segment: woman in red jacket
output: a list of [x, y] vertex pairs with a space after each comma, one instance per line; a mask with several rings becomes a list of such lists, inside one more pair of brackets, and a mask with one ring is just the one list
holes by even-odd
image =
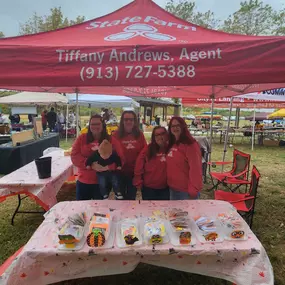
[[122, 167], [121, 176], [121, 190], [126, 200], [135, 200], [137, 190], [132, 181], [134, 176], [134, 169], [137, 158], [142, 149], [146, 146], [146, 142], [145, 138], [143, 134], [139, 129], [139, 123], [135, 112], [131, 111], [124, 111], [121, 117], [120, 124], [118, 131], [113, 134], [112, 139], [112, 143], [114, 143], [115, 147], [121, 149], [123, 153], [124, 163]]
[[78, 169], [78, 179], [76, 183], [76, 200], [91, 200], [89, 199], [101, 200], [102, 198], [100, 192], [96, 174], [94, 170], [99, 171], [103, 171], [107, 168], [99, 165], [93, 165], [92, 168], [87, 169], [85, 164], [87, 159], [94, 151], [98, 149], [99, 145], [104, 139], [108, 139], [106, 128], [100, 115], [95, 115], [90, 118], [88, 132], [79, 136], [73, 145], [71, 154], [71, 158], [72, 162]]
[[199, 146], [195, 139], [191, 135], [184, 120], [179, 117], [174, 117], [170, 120], [169, 127], [169, 150], [166, 157], [167, 171], [167, 180], [170, 191], [170, 200], [174, 200], [197, 199], [202, 188], [202, 164], [201, 151]]
[[158, 126], [153, 129], [151, 139], [151, 143], [143, 149], [138, 157], [136, 162], [133, 183], [138, 189], [142, 189], [142, 196], [143, 200], [169, 200], [169, 190], [167, 185], [166, 164], [166, 159], [165, 159], [168, 143], [168, 137], [167, 130], [163, 127]]

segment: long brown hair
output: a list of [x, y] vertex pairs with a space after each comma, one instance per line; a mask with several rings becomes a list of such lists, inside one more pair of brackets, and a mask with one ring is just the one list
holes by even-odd
[[[183, 118], [179, 117], [172, 117], [169, 123], [168, 131], [169, 133], [169, 149], [176, 143], [181, 143], [189, 145], [194, 143], [196, 141], [190, 133], [188, 129], [187, 125]], [[177, 120], [179, 122], [181, 129], [181, 134], [179, 139], [177, 142], [175, 136], [172, 134], [171, 129], [173, 122], [173, 120]]]
[[141, 133], [139, 128], [139, 124], [137, 116], [135, 112], [131, 110], [127, 110], [122, 113], [120, 122], [118, 132], [120, 138], [122, 138], [126, 135], [124, 127], [124, 118], [125, 114], [132, 114], [134, 117], [134, 126], [132, 132], [132, 134], [136, 139], [140, 137]]
[[100, 119], [100, 120], [102, 124], [103, 129], [99, 140], [99, 145], [105, 139], [109, 141], [110, 139], [110, 138], [107, 132], [106, 125], [102, 118], [99, 114], [95, 114], [90, 117], [89, 123], [88, 130], [86, 138], [87, 140], [87, 144], [88, 144], [94, 141], [94, 138], [90, 128], [92, 118], [93, 119]]
[[[147, 156], [148, 160], [149, 160], [155, 156], [159, 151], [160, 148], [158, 144], [156, 143], [155, 138], [155, 131], [158, 129], [164, 129], [166, 134], [167, 132], [167, 131], [165, 127], [159, 126], [155, 126], [157, 127], [154, 127], [151, 137], [151, 141], [149, 145], [148, 146]], [[166, 154], [167, 147], [165, 148], [165, 152]]]

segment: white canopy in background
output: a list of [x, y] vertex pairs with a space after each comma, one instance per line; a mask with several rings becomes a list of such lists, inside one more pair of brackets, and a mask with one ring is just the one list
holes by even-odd
[[[115, 108], [117, 107], [121, 108], [122, 107], [126, 107], [137, 108], [141, 105], [137, 102], [131, 98], [124, 96], [101, 95], [92, 94], [79, 94], [78, 99], [78, 105], [80, 106], [97, 107], [101, 108], [106, 107], [106, 108], [111, 107]], [[76, 94], [67, 94], [68, 102], [71, 105], [76, 105]]]
[[256, 100], [261, 101], [275, 101], [284, 102], [285, 100], [285, 88], [279, 88], [281, 89], [276, 89], [260, 92], [256, 92], [240, 95], [234, 97], [238, 98], [243, 98]]
[[0, 104], [7, 104], [15, 106], [38, 105], [44, 105], [55, 104], [66, 105], [68, 102], [67, 97], [58, 93], [53, 93], [31, 92], [21, 92], [16, 94], [3, 97], [0, 98]]

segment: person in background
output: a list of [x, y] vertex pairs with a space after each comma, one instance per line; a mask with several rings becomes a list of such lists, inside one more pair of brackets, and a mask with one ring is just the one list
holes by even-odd
[[68, 119], [70, 124], [70, 125], [74, 125], [75, 123], [75, 116], [73, 112], [70, 112]]
[[55, 129], [55, 125], [57, 121], [57, 114], [55, 112], [53, 106], [50, 111], [50, 112], [47, 113], [47, 119], [48, 125], [50, 129], [50, 131], [54, 130]]
[[147, 145], [145, 138], [143, 134], [140, 130], [138, 121], [135, 112], [129, 110], [122, 113], [122, 114], [118, 131], [116, 131], [112, 137], [112, 141], [116, 147], [122, 149], [123, 153], [124, 162], [122, 167], [121, 182], [121, 190], [123, 195], [126, 200], [135, 200], [136, 196], [137, 188], [133, 184], [134, 171], [136, 160], [139, 154], [142, 150]]
[[255, 129], [262, 129], [263, 125], [259, 122], [261, 121], [256, 121], [255, 125]]
[[110, 116], [109, 111], [110, 110], [106, 109], [105, 108], [103, 116], [103, 120], [104, 122], [108, 122], [110, 120]]
[[0, 111], [0, 124], [9, 124], [9, 120], [8, 119], [4, 114], [3, 116], [1, 109]]
[[12, 124], [16, 124], [16, 120], [14, 115], [10, 114], [9, 119], [11, 123]]
[[202, 188], [202, 160], [200, 147], [195, 139], [191, 135], [184, 120], [179, 117], [174, 117], [170, 120], [169, 127], [169, 150], [166, 157], [167, 175], [167, 181], [170, 191], [170, 200], [176, 200], [197, 199]]
[[58, 117], [58, 123], [63, 124], [65, 123], [65, 118], [61, 110], [58, 114], [57, 119]]
[[109, 113], [110, 117], [109, 120], [115, 122], [117, 121], [117, 119], [115, 115], [111, 109]]
[[76, 200], [89, 200], [93, 199], [98, 200], [102, 200], [103, 198], [100, 192], [96, 172], [106, 171], [110, 168], [107, 166], [103, 167], [97, 163], [93, 163], [90, 168], [86, 166], [86, 162], [89, 157], [98, 149], [100, 144], [104, 139], [108, 139], [108, 136], [105, 125], [100, 115], [93, 115], [89, 121], [88, 132], [79, 136], [74, 143], [72, 148], [71, 157], [72, 162], [78, 169], [78, 179], [76, 183]]
[[143, 149], [139, 155], [137, 159], [134, 172], [134, 176], [133, 183], [137, 188], [142, 190], [142, 196], [143, 200], [169, 200], [169, 189], [167, 185], [166, 166], [166, 157], [165, 159], [168, 143], [168, 134], [166, 128], [160, 126], [156, 126], [153, 130], [150, 144]]
[[19, 124], [21, 119], [19, 114], [14, 114], [15, 122], [17, 124]]
[[41, 114], [41, 118], [42, 122], [43, 130], [46, 130], [47, 126], [47, 110], [44, 110]]
[[32, 114], [28, 114], [28, 117], [29, 123], [33, 123], [33, 119], [34, 115]]

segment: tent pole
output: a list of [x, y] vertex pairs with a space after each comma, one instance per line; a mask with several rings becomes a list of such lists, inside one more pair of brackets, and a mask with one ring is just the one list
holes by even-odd
[[78, 127], [79, 119], [79, 111], [78, 96], [78, 89], [76, 89], [76, 137], [80, 136], [79, 135], [79, 125]]
[[210, 145], [209, 158], [210, 163], [211, 161], [212, 145], [213, 137], [213, 119], [214, 103], [214, 92], [211, 97], [211, 115], [210, 130]]
[[68, 118], [69, 106], [67, 103], [66, 112], [66, 127], [65, 125], [66, 129], [66, 135], [65, 133], [66, 137], [66, 141], [67, 143], [68, 131]]
[[[226, 133], [224, 143], [224, 149], [222, 161], [224, 162], [225, 160], [227, 149], [228, 137], [230, 126], [232, 110], [233, 102], [233, 97], [231, 97], [230, 102], [229, 116], [228, 121]], [[224, 165], [222, 165], [222, 173], [224, 169]]]
[[254, 111], [252, 125], [252, 150], [254, 150], [254, 144], [255, 130], [255, 126], [256, 112], [256, 104], [254, 104]]

